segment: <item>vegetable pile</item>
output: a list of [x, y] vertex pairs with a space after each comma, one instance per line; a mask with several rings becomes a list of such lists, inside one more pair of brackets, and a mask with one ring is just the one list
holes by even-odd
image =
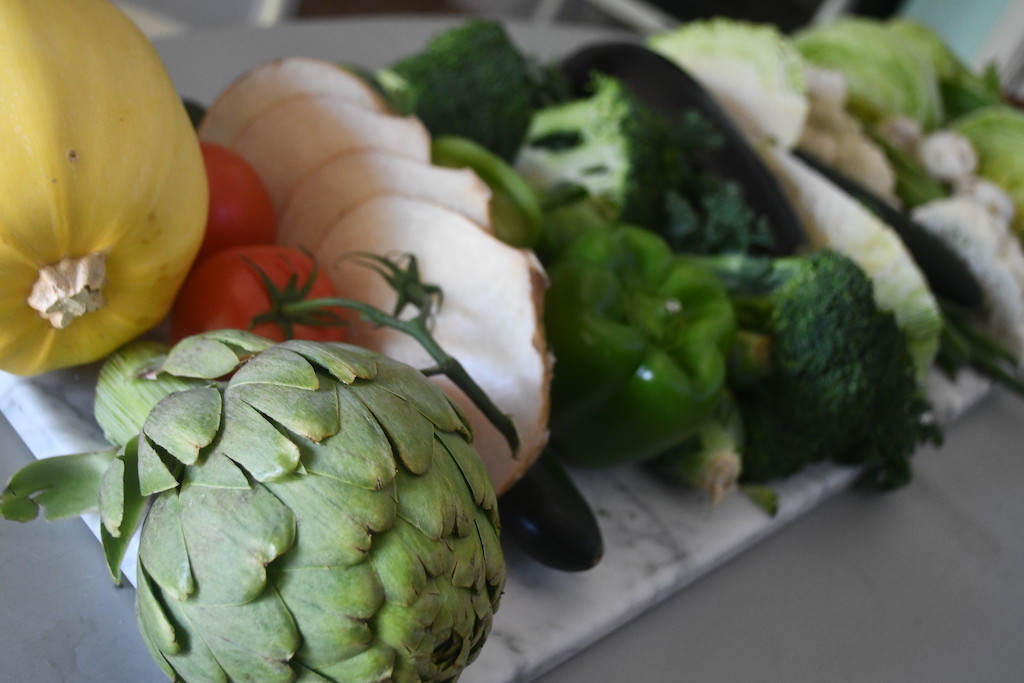
[[[1018, 146], [1024, 117], [1000, 101], [996, 74], [973, 75], [925, 28], [905, 21], [843, 20], [786, 37], [771, 27], [721, 19], [691, 23], [638, 44], [598, 44], [554, 63], [523, 54], [497, 22], [470, 20], [382, 69], [295, 56], [254, 65], [205, 107], [190, 101], [195, 129], [151, 48], [119, 13], [101, 0], [20, 0], [7, 6], [0, 60], [23, 86], [0, 124], [18, 141], [0, 169], [30, 189], [5, 201], [1, 257], [9, 262], [0, 367], [24, 375], [103, 359], [94, 409], [111, 449], [38, 461], [15, 473], [0, 497], [0, 515], [13, 520], [71, 517], [99, 508], [107, 565], [118, 582], [131, 538], [137, 537], [138, 622], [152, 655], [170, 677], [188, 680], [454, 680], [484, 647], [507, 575], [500, 539], [516, 540], [535, 560], [564, 571], [589, 570], [604, 552], [596, 516], [572, 481], [573, 468], [640, 465], [716, 502], [741, 489], [770, 508], [772, 483], [826, 460], [859, 467], [863, 482], [881, 490], [908, 485], [918, 446], [941, 440], [941, 386], [969, 368], [1024, 394], [1017, 372], [1024, 354], [1024, 262]], [[82, 106], [60, 126], [44, 126], [85, 86], [129, 112], [114, 125], [104, 113]], [[86, 56], [51, 35], [97, 21]], [[61, 50], [43, 64], [39, 46]]]
[[[326, 62], [296, 57], [260, 65], [230, 84], [210, 105], [198, 130], [201, 140], [226, 147], [248, 161], [264, 181], [278, 216], [276, 242], [310, 253], [338, 292], [388, 311], [401, 306], [393, 287], [376, 273], [349, 257], [352, 253], [413, 254], [421, 280], [441, 288], [445, 298], [433, 322], [436, 340], [463, 364], [497, 404], [514, 419], [521, 443], [517, 454], [465, 396], [445, 383], [472, 423], [476, 442], [497, 490], [502, 493], [534, 462], [547, 440], [549, 361], [539, 310], [546, 277], [532, 252], [498, 240], [489, 209], [491, 188], [470, 171], [432, 163], [433, 137], [418, 117], [397, 113], [356, 71]], [[404, 333], [352, 318], [345, 329], [348, 340], [420, 368], [430, 368], [431, 360], [417, 342]]]

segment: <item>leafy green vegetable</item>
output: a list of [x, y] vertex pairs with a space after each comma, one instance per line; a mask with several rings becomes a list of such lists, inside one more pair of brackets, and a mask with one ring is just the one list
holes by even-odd
[[456, 135], [475, 141], [506, 160], [511, 160], [521, 145], [533, 112], [541, 95], [541, 85], [531, 64], [512, 42], [502, 25], [494, 21], [472, 20], [437, 36], [420, 52], [410, 55], [375, 74], [376, 81], [400, 112], [417, 114], [433, 135]]
[[664, 214], [664, 198], [669, 189], [675, 187], [681, 175], [681, 150], [685, 148], [680, 133], [670, 127], [668, 120], [645, 105], [618, 79], [598, 74], [593, 77], [593, 90], [588, 96], [543, 108], [536, 112], [515, 166], [548, 206], [550, 196], [564, 191], [566, 187], [581, 188], [600, 206], [610, 220], [649, 226], [661, 224]]
[[884, 312], [876, 305], [871, 280], [851, 259], [828, 248], [802, 256], [782, 257], [769, 261], [739, 254], [689, 258], [720, 273], [730, 289], [741, 329], [752, 334], [738, 336], [739, 343], [765, 336], [771, 352], [748, 356], [763, 359], [763, 372], [730, 377], [730, 386], [744, 419], [743, 480], [749, 483], [761, 483], [797, 472], [808, 464], [829, 459], [865, 466], [865, 478], [883, 489], [903, 485], [910, 477], [909, 457], [919, 443], [936, 435], [924, 417], [927, 406], [904, 336], [891, 313]]
[[115, 456], [116, 448], [92, 453], [51, 457], [35, 461], [17, 471], [11, 478], [0, 496], [0, 516], [10, 520], [25, 522], [35, 519], [42, 509], [46, 520], [66, 519], [96, 510], [98, 504], [97, 493], [104, 473]]
[[900, 40], [910, 43], [928, 57], [938, 80], [945, 118], [955, 119], [976, 109], [1002, 102], [999, 76], [994, 66], [990, 66], [978, 75], [961, 61], [938, 34], [925, 24], [906, 18], [894, 18], [886, 22], [886, 28]]
[[1024, 236], [1024, 113], [1007, 105], [997, 105], [979, 109], [968, 115], [950, 123], [950, 129], [964, 135], [972, 144], [978, 156], [978, 174], [999, 186], [1011, 196], [1016, 207], [1013, 228], [1018, 235]]
[[799, 138], [808, 110], [803, 60], [791, 41], [772, 25], [746, 22], [722, 17], [685, 23], [677, 28], [651, 36], [647, 45], [688, 71], [716, 96], [750, 138], [758, 142], [766, 137], [787, 148], [792, 148]]
[[808, 62], [843, 72], [847, 85], [849, 110], [869, 125], [891, 118], [905, 116], [917, 121], [926, 129], [932, 129], [943, 121], [942, 101], [935, 71], [927, 55], [915, 44], [888, 30], [882, 22], [872, 18], [848, 16], [837, 20], [808, 27], [796, 33], [794, 39], [797, 48]]
[[803, 218], [811, 248], [831, 248], [851, 258], [871, 279], [877, 304], [882, 310], [892, 312], [898, 325], [903, 332], [918, 371], [918, 377], [923, 382], [938, 350], [942, 321], [938, 304], [922, 272], [898, 235], [863, 205], [786, 150], [766, 150], [765, 158], [778, 176], [785, 191]]
[[768, 221], [753, 211], [745, 201], [742, 188], [738, 184], [711, 174], [703, 174], [687, 187], [690, 192], [676, 191], [670, 192], [666, 198], [667, 222], [662, 231], [670, 245], [677, 251], [693, 253], [719, 253], [732, 251], [745, 252], [767, 249], [773, 247], [774, 241]]
[[941, 198], [947, 195], [947, 189], [944, 184], [929, 175], [915, 157], [905, 150], [893, 144], [881, 135], [872, 133], [871, 138], [884, 152], [893, 170], [896, 180], [894, 191], [905, 208], [912, 208]]

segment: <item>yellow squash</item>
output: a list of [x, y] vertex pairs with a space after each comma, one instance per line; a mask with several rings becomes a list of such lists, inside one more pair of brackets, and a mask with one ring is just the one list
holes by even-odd
[[207, 211], [207, 186], [200, 149], [178, 93], [151, 43], [122, 12], [106, 0], [1, 0], [0, 5], [0, 283], [0, 369], [24, 376], [92, 361], [157, 324], [166, 315], [201, 243]]

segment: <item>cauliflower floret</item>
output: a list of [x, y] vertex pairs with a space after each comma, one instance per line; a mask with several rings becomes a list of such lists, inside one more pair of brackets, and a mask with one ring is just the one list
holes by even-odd
[[962, 258], [982, 287], [984, 298], [979, 324], [995, 340], [1015, 355], [1019, 365], [1024, 356], [1024, 254], [1019, 243], [1007, 225], [992, 215], [983, 205], [963, 197], [951, 197], [933, 201], [915, 208], [911, 215], [914, 220], [941, 239]]
[[1016, 206], [1014, 200], [1006, 190], [992, 181], [976, 176], [971, 175], [960, 179], [953, 184], [953, 196], [962, 197], [980, 204], [986, 208], [989, 212], [1007, 226], [1012, 226], [1016, 213]]
[[[797, 145], [800, 149], [863, 185], [895, 207], [900, 207], [900, 202], [896, 194], [896, 175], [884, 151], [866, 135], [860, 122], [843, 108], [843, 97], [837, 96], [834, 85], [823, 82], [815, 84], [826, 92], [824, 97], [819, 97], [818, 92], [812, 88], [807, 122]], [[817, 70], [818, 75], [827, 78], [827, 70]]]
[[837, 154], [836, 167], [849, 176], [858, 180], [866, 187], [894, 207], [899, 208], [902, 204], [895, 192], [897, 178], [888, 158], [882, 149], [866, 136], [848, 137], [841, 141]]
[[805, 71], [808, 95], [814, 99], [822, 102], [826, 102], [841, 109], [845, 109], [847, 97], [847, 87], [845, 75], [839, 70], [808, 64]]
[[878, 134], [892, 146], [909, 154], [913, 154], [924, 135], [921, 124], [917, 121], [908, 117], [893, 117], [877, 125], [876, 129]]
[[960, 179], [973, 176], [978, 166], [978, 156], [971, 142], [964, 136], [953, 131], [941, 130], [929, 134], [922, 138], [917, 146], [917, 157], [927, 173], [933, 178], [942, 182], [953, 183]]

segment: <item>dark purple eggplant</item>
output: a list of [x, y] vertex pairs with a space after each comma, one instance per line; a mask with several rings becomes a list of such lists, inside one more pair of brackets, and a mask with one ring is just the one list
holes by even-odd
[[572, 54], [561, 63], [571, 91], [584, 94], [594, 72], [602, 73], [619, 79], [651, 108], [669, 117], [677, 117], [694, 109], [717, 128], [723, 140], [722, 146], [700, 160], [706, 170], [736, 183], [743, 188], [746, 203], [769, 223], [775, 239], [775, 251], [782, 254], [794, 253], [807, 240], [801, 220], [771, 173], [748, 143], [731, 118], [708, 92], [688, 73], [664, 57], [638, 44], [625, 42], [612, 42], [588, 46]]
[[603, 536], [592, 509], [556, 456], [545, 450], [539, 458], [515, 484], [499, 498], [499, 510], [503, 536], [513, 541], [531, 558], [549, 567], [563, 571], [576, 572], [588, 570], [597, 565], [603, 554]]

